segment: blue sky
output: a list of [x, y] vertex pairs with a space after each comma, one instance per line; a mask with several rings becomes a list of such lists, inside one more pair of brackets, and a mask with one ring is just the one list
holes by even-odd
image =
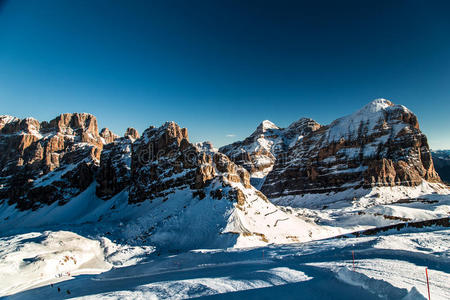
[[171, 119], [188, 128], [192, 141], [209, 140], [219, 146], [247, 137], [262, 120], [268, 119], [283, 127], [302, 117], [310, 117], [323, 124], [355, 111], [373, 99], [382, 97], [406, 106], [418, 116], [421, 128], [427, 135], [432, 148], [450, 148], [450, 2], [440, 1], [151, 1], [81, 0], [77, 1], [51, 0], [0, 0], [0, 113], [21, 117], [32, 116], [40, 120], [48, 120], [63, 112], [88, 112], [97, 116], [100, 127], [108, 127], [121, 135], [129, 125], [141, 132], [150, 125], [159, 125]]

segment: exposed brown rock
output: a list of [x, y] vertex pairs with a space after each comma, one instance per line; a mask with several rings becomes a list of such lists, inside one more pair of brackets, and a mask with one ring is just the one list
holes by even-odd
[[[51, 121], [40, 123], [33, 118], [21, 119], [0, 115], [0, 199], [8, 199], [9, 204], [17, 204], [18, 209], [36, 209], [42, 205], [57, 202], [63, 204], [86, 189], [96, 180], [97, 184], [96, 194], [106, 200], [127, 189], [130, 204], [159, 198], [166, 202], [176, 190], [191, 189], [200, 200], [209, 195], [215, 199], [229, 198], [243, 209], [246, 198], [243, 188], [252, 189], [250, 178], [257, 173], [263, 184], [261, 191], [271, 198], [310, 193], [324, 193], [352, 188], [395, 185], [415, 186], [426, 180], [430, 182], [440, 182], [440, 177], [435, 172], [426, 137], [420, 131], [416, 116], [404, 107], [393, 104], [386, 100], [376, 100], [353, 115], [339, 119], [326, 126], [322, 126], [310, 119], [303, 118], [283, 130], [268, 121], [263, 122], [251, 136], [243, 141], [221, 148], [219, 153], [210, 143], [193, 144], [189, 142], [187, 129], [179, 127], [175, 122], [168, 122], [159, 128], [149, 127], [140, 138], [135, 128], [128, 128], [124, 137], [119, 138], [105, 127], [99, 135], [95, 117], [88, 114], [63, 114]], [[259, 197], [266, 199], [262, 193], [256, 192]]]
[[[97, 129], [97, 121], [94, 116], [87, 114], [76, 114], [63, 114], [51, 121], [40, 123], [32, 118], [21, 119], [4, 116], [0, 117], [0, 149], [2, 154], [0, 158], [0, 198], [7, 198], [10, 204], [16, 203], [19, 209], [35, 209], [43, 204], [50, 204], [56, 201], [63, 202], [86, 189], [93, 181], [93, 177], [97, 166], [103, 144]], [[62, 174], [53, 180], [51, 172], [57, 170]]]
[[189, 142], [187, 131], [171, 121], [159, 128], [150, 128], [145, 131], [140, 139], [136, 140], [133, 146], [131, 170], [131, 180], [129, 202], [140, 202], [166, 196], [178, 189], [188, 188], [195, 189], [203, 189], [213, 180], [219, 178], [224, 186], [229, 186], [233, 183], [242, 183], [245, 187], [250, 187], [248, 172], [232, 163], [226, 155], [209, 151], [204, 151]]
[[100, 159], [100, 167], [96, 177], [97, 183], [96, 194], [103, 199], [109, 199], [129, 186], [131, 174], [131, 162], [132, 140], [127, 137], [117, 139], [111, 143], [104, 146]]
[[324, 193], [332, 191], [338, 191], [353, 187], [393, 186], [397, 185], [414, 186], [421, 184], [423, 179], [432, 182], [440, 182], [440, 178], [434, 169], [426, 137], [419, 129], [417, 118], [405, 107], [393, 104], [386, 100], [376, 100], [354, 114], [337, 120], [330, 124], [312, 132], [287, 151], [284, 156], [278, 158], [272, 170], [267, 177], [261, 191], [271, 198], [308, 193]]
[[119, 138], [119, 136], [115, 134], [107, 128], [103, 128], [100, 133], [100, 137], [102, 137], [104, 141], [104, 144], [108, 144], [113, 142], [115, 139]]
[[133, 139], [134, 140], [138, 139], [140, 137], [138, 131], [134, 128], [130, 128], [132, 127], [128, 128], [127, 127], [126, 133], [125, 131], [124, 137], [129, 137]]
[[318, 123], [311, 119], [306, 118], [302, 118], [286, 128], [280, 128], [269, 121], [263, 121], [249, 137], [242, 141], [237, 142], [220, 148], [219, 151], [227, 155], [234, 162], [249, 171], [251, 177], [255, 176], [260, 177], [266, 175], [274, 165], [276, 159], [294, 145], [297, 140], [306, 135], [317, 130], [321, 127]]
[[48, 130], [56, 130], [58, 132], [65, 134], [71, 134], [83, 132], [91, 133], [95, 137], [99, 137], [98, 131], [98, 127], [96, 118], [93, 115], [85, 113], [65, 113], [67, 114], [62, 114], [48, 123], [43, 121], [43, 127]]

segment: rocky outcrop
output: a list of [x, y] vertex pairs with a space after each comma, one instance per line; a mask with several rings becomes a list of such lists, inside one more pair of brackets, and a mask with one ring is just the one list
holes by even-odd
[[101, 154], [100, 161], [100, 167], [96, 178], [97, 182], [96, 195], [103, 199], [108, 199], [114, 196], [126, 188], [128, 188], [130, 184], [131, 172], [131, 161], [132, 145], [134, 140], [131, 136], [127, 135], [124, 137], [115, 139], [112, 143], [105, 145]]
[[[180, 128], [175, 122], [169, 122], [158, 128], [152, 127], [144, 131], [141, 137], [132, 144], [131, 159], [131, 174], [128, 188], [128, 201], [131, 206], [145, 209], [139, 222], [139, 226], [131, 226], [130, 232], [139, 232], [139, 237], [165, 247], [178, 247], [198, 248], [200, 243], [204, 247], [213, 248], [219, 245], [233, 246], [241, 243], [245, 246], [254, 245], [264, 245], [270, 242], [295, 242], [309, 240], [322, 234], [317, 225], [308, 223], [291, 212], [284, 211], [269, 202], [265, 196], [250, 185], [250, 175], [248, 171], [232, 162], [225, 154], [212, 150], [210, 146], [194, 145], [189, 142], [188, 133], [185, 128]], [[168, 238], [179, 232], [189, 235], [182, 238]], [[102, 153], [101, 168], [108, 164]], [[108, 152], [108, 144], [103, 152]], [[108, 176], [113, 179], [118, 176]], [[118, 143], [118, 139], [111, 146]]]
[[240, 184], [245, 188], [251, 188], [249, 174], [245, 169], [236, 165], [225, 155], [214, 151], [212, 145], [200, 147], [189, 142], [187, 129], [181, 128], [174, 122], [168, 122], [159, 128], [149, 127], [138, 140], [134, 140], [135, 134], [127, 130], [125, 137], [117, 139], [113, 142], [105, 146], [101, 154], [99, 171], [97, 175], [97, 187], [96, 192], [98, 196], [105, 200], [110, 198], [124, 190], [129, 191], [128, 198], [130, 203], [137, 203], [145, 201], [151, 201], [157, 198], [165, 198], [178, 190], [192, 190], [199, 195], [204, 194], [203, 189], [214, 179], [220, 179], [223, 185], [229, 185], [233, 183]]
[[243, 141], [239, 141], [229, 145], [220, 148], [219, 151], [227, 155], [237, 164], [242, 166], [249, 171], [252, 178], [252, 183], [255, 187], [259, 188], [264, 180], [265, 176], [270, 172], [278, 157], [283, 155], [300, 140], [306, 135], [320, 128], [320, 125], [312, 119], [302, 118], [286, 128], [280, 128], [268, 120], [263, 121], [251, 135]]
[[[426, 137], [420, 130], [416, 116], [406, 108], [381, 98], [370, 103], [353, 114], [336, 120], [329, 125], [323, 127], [311, 119], [303, 118], [282, 129], [268, 121], [263, 121], [249, 138], [218, 149], [208, 142], [193, 144], [189, 142], [187, 129], [179, 127], [175, 122], [168, 122], [159, 128], [149, 127], [140, 138], [136, 129], [128, 128], [124, 136], [120, 138], [106, 128], [99, 133], [96, 118], [89, 114], [63, 114], [48, 122], [40, 122], [32, 118], [21, 119], [0, 115], [0, 198], [21, 209], [35, 209], [43, 205], [56, 202], [63, 204], [83, 191], [96, 180], [96, 194], [106, 201], [124, 190], [130, 203], [139, 203], [156, 199], [167, 199], [169, 195], [181, 190], [190, 191], [197, 197], [208, 194], [218, 199], [228, 197], [243, 202], [242, 190], [254, 190], [250, 182], [271, 199], [309, 193], [326, 193], [350, 188], [399, 185], [416, 186], [424, 180], [431, 182], [441, 182], [435, 170]], [[259, 198], [266, 197], [260, 193]]]
[[133, 203], [165, 197], [179, 189], [188, 189], [199, 190], [198, 194], [203, 194], [200, 190], [206, 187], [213, 178], [221, 178], [224, 185], [228, 183], [241, 183], [245, 187], [250, 187], [248, 172], [241, 167], [237, 166], [224, 155], [219, 153], [214, 153], [201, 150], [189, 142], [187, 128], [180, 128], [175, 122], [169, 122], [158, 128], [151, 127], [145, 131], [140, 139], [136, 140], [133, 146], [131, 169], [131, 182], [129, 198], [129, 202]]
[[127, 128], [126, 133], [125, 131], [124, 137], [128, 137], [132, 139], [133, 140], [135, 140], [139, 138], [140, 136], [137, 130], [133, 128]]
[[212, 143], [208, 141], [204, 141], [206, 142], [200, 142], [195, 144], [195, 145], [199, 151], [201, 151], [206, 152], [211, 154], [218, 151], [218, 149], [214, 147]]
[[95, 117], [89, 114], [76, 114], [63, 114], [50, 121], [41, 123], [33, 118], [20, 119], [8, 116], [0, 116], [0, 150], [2, 154], [0, 158], [0, 199], [8, 199], [10, 204], [16, 204], [19, 209], [35, 209], [44, 204], [49, 204], [58, 201], [62, 204], [85, 189], [93, 182], [96, 168], [103, 144], [102, 139], [98, 132], [97, 121]]
[[118, 138], [119, 138], [119, 136], [115, 134], [107, 128], [103, 128], [100, 133], [100, 136], [102, 139], [103, 144], [107, 144], [111, 143]]
[[428, 144], [425, 135], [420, 131], [416, 116], [404, 106], [396, 105], [385, 99], [379, 99], [372, 102], [353, 114], [339, 119], [308, 134], [287, 151], [283, 157], [277, 159], [272, 171], [268, 175], [260, 190], [270, 198], [277, 198], [289, 195], [299, 195], [307, 193], [326, 193], [332, 191], [338, 191], [353, 187], [393, 186], [397, 185], [416, 186], [424, 180], [431, 182], [440, 182], [440, 178], [435, 171]]

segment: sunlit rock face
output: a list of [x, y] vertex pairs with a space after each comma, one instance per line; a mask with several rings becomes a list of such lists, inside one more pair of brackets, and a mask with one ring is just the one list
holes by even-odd
[[424, 180], [431, 182], [441, 182], [434, 168], [432, 159], [426, 137], [420, 130], [416, 116], [404, 106], [396, 105], [386, 99], [379, 99], [370, 103], [358, 111], [348, 116], [336, 120], [329, 125], [319, 128], [306, 135], [298, 142], [287, 150], [281, 158], [276, 160], [272, 170], [267, 176], [260, 190], [270, 198], [276, 198], [289, 195], [299, 195], [309, 193], [326, 193], [332, 191], [338, 191], [350, 188], [380, 186], [394, 186], [398, 185], [411, 186], [419, 185]]
[[268, 120], [263, 121], [249, 137], [242, 141], [237, 142], [220, 148], [219, 151], [225, 154], [237, 164], [243, 166], [250, 174], [254, 182], [260, 182], [272, 169], [278, 157], [285, 153], [305, 136], [320, 128], [320, 124], [311, 119], [306, 118], [302, 118], [286, 128], [280, 128]]
[[0, 198], [6, 200], [11, 204], [17, 204], [18, 209], [35, 209], [44, 204], [50, 204], [58, 201], [61, 205], [84, 190], [93, 182], [100, 155], [104, 142], [98, 132], [97, 120], [94, 116], [84, 113], [76, 113], [72, 114], [63, 114], [48, 122], [40, 122], [32, 118], [20, 119], [9, 116], [0, 116], [0, 150], [2, 154], [0, 158]]
[[40, 122], [32, 118], [21, 119], [9, 116], [0, 116], [0, 199], [21, 210], [34, 209], [56, 202], [62, 205], [94, 183], [98, 197], [107, 200], [126, 190], [129, 203], [137, 203], [158, 198], [164, 198], [178, 190], [189, 189], [200, 195], [210, 188], [213, 181], [223, 186], [230, 186], [233, 191], [230, 195], [238, 195], [236, 183], [246, 189], [252, 188], [250, 183], [270, 198], [311, 193], [325, 193], [352, 188], [382, 186], [417, 186], [424, 180], [431, 182], [441, 182], [434, 168], [426, 137], [420, 130], [416, 116], [404, 106], [396, 105], [385, 99], [378, 99], [368, 104], [353, 114], [336, 120], [325, 127], [310, 119], [303, 118], [282, 129], [269, 121], [263, 121], [251, 136], [242, 141], [216, 149], [208, 142], [193, 144], [189, 142], [188, 131], [173, 122], [168, 122], [158, 128], [150, 127], [141, 135], [134, 129], [129, 127], [121, 138], [105, 127], [99, 134], [96, 117], [85, 113], [63, 114], [48, 122]]
[[151, 127], [144, 131], [143, 136], [134, 142], [131, 160], [131, 180], [129, 202], [140, 202], [166, 196], [179, 189], [187, 189], [200, 190], [204, 188], [214, 179], [221, 178], [224, 186], [231, 182], [241, 183], [246, 187], [250, 187], [248, 171], [230, 161], [226, 155], [203, 149], [189, 142], [187, 128], [180, 128], [175, 122], [169, 122], [158, 128]]
[[120, 137], [107, 128], [103, 128], [100, 132], [100, 137], [102, 138], [103, 144], [107, 144], [111, 143], [116, 139]]

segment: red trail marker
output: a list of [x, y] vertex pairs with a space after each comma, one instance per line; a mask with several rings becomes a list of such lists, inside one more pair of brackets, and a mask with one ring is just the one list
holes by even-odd
[[426, 267], [425, 270], [427, 282], [428, 294], [428, 299], [431, 300], [430, 295], [430, 289], [429, 285], [428, 272]]

